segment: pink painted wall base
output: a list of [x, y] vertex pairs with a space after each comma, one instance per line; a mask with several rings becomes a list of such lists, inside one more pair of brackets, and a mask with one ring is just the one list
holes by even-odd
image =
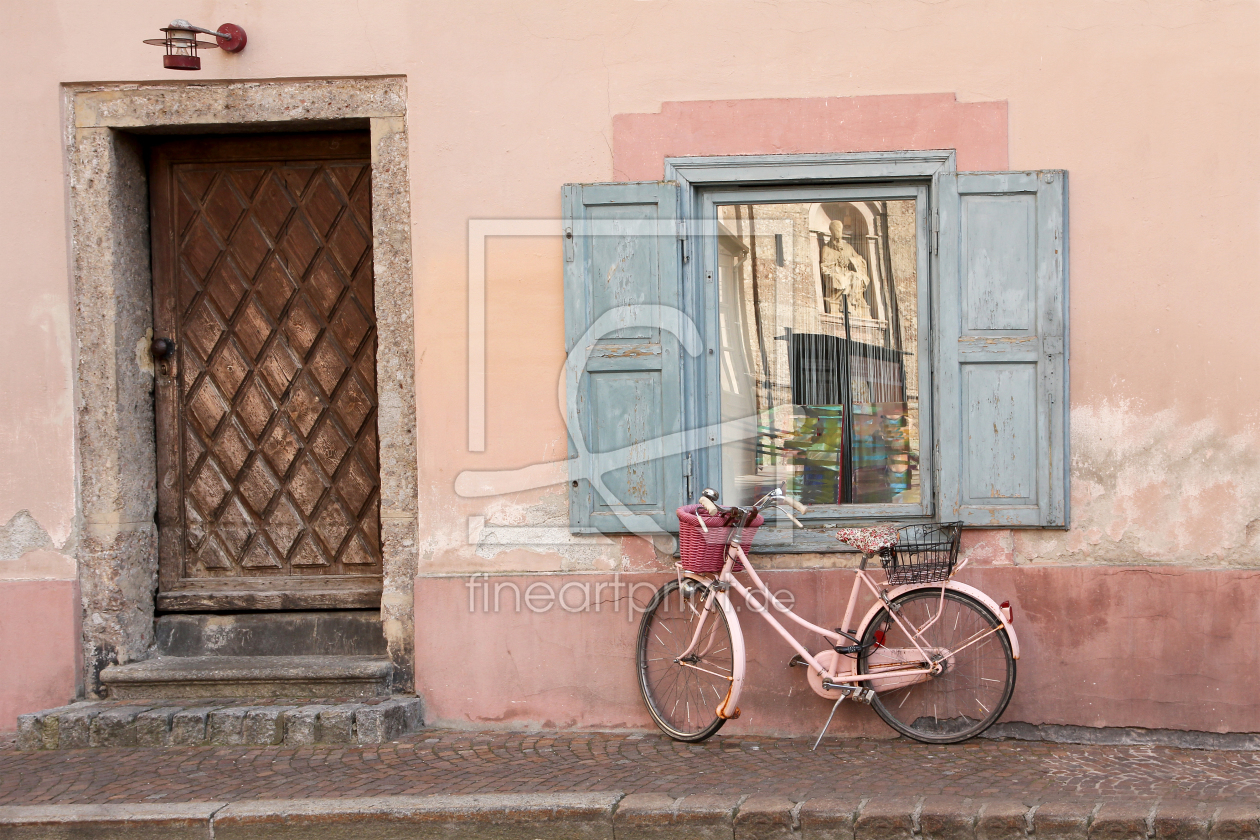
[[[1260, 686], [1260, 649], [1252, 642], [1260, 631], [1260, 572], [1141, 567], [997, 567], [962, 570], [957, 579], [980, 587], [998, 601], [1011, 600], [1022, 651], [1015, 694], [1003, 721], [1100, 727], [1139, 727], [1225, 732], [1260, 732], [1260, 708], [1253, 700]], [[629, 599], [642, 606], [666, 575], [555, 574], [490, 577], [421, 577], [416, 580], [417, 682], [432, 724], [457, 727], [651, 729], [634, 677], [634, 648], [639, 616]], [[786, 669], [792, 652], [746, 605], [740, 612], [750, 656], [740, 719], [729, 722], [723, 732], [788, 736], [817, 734], [831, 706], [808, 689], [802, 669]], [[848, 570], [769, 571], [762, 575], [771, 589], [791, 591], [802, 618], [838, 623], [853, 576]], [[849, 736], [892, 737], [892, 732], [866, 707], [843, 704], [830, 732]], [[813, 638], [806, 646], [819, 651], [823, 643]]]
[[76, 696], [77, 677], [80, 672], [80, 607], [77, 581], [0, 581], [0, 676], [0, 732], [15, 731], [17, 715], [66, 704]]

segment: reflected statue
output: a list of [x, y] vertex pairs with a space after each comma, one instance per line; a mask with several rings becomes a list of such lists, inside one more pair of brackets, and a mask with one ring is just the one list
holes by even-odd
[[841, 221], [831, 221], [829, 228], [830, 239], [822, 246], [820, 257], [820, 268], [825, 306], [828, 313], [843, 314], [843, 298], [847, 295], [850, 315], [855, 317], [872, 318], [866, 294], [870, 281], [866, 260], [849, 244], [843, 238], [844, 226]]

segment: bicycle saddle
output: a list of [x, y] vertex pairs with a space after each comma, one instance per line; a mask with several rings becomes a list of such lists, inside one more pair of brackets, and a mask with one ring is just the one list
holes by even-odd
[[897, 545], [898, 535], [896, 529], [891, 526], [877, 526], [866, 528], [844, 528], [837, 531], [837, 539], [852, 546], [865, 554], [878, 554], [884, 549]]

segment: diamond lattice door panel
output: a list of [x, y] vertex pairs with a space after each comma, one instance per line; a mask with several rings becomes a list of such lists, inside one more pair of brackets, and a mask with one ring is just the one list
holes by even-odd
[[202, 139], [161, 144], [151, 155], [155, 336], [174, 345], [155, 344], [159, 495], [160, 609], [294, 609], [377, 606], [381, 589], [380, 514], [369, 156], [366, 134]]

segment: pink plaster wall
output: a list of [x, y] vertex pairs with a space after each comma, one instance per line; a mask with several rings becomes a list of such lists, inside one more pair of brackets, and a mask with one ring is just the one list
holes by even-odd
[[[347, 4], [323, 0], [212, 0], [187, 13], [199, 24], [237, 21], [250, 32], [250, 47], [237, 56], [207, 50], [199, 75], [162, 70], [159, 50], [140, 44], [177, 13], [157, 5], [54, 0], [7, 8], [8, 48], [0, 52], [0, 184], [0, 249], [5, 255], [0, 326], [0, 527], [25, 510], [46, 534], [0, 558], [0, 579], [34, 575], [12, 561], [39, 547], [75, 554], [74, 379], [61, 82], [90, 80], [169, 81], [402, 74], [408, 77], [421, 521], [420, 569], [588, 568], [624, 562], [622, 546], [566, 543], [562, 486], [490, 500], [461, 498], [452, 487], [461, 470], [514, 468], [562, 458], [566, 432], [554, 397], [563, 362], [563, 259], [559, 237], [499, 237], [487, 243], [487, 449], [467, 452], [468, 220], [555, 219], [561, 183], [661, 176], [664, 155], [885, 148], [893, 144], [958, 147], [960, 168], [1066, 168], [1071, 172], [1073, 532], [985, 536], [985, 551], [1012, 562], [1260, 567], [1260, 377], [1253, 376], [1255, 313], [1260, 310], [1260, 153], [1260, 5], [1248, 1], [1155, 4], [1132, 0], [1014, 4], [1003, 0], [777, 3], [557, 0]], [[468, 517], [561, 531], [554, 544], [501, 550], [468, 542]], [[462, 668], [426, 645], [417, 669]], [[4, 624], [0, 650], [13, 650], [11, 625]], [[0, 672], [4, 686], [26, 675]]]
[[[1021, 651], [1016, 690], [1003, 720], [1099, 727], [1146, 727], [1221, 732], [1260, 732], [1260, 645], [1260, 571], [1076, 567], [1014, 568], [965, 569], [958, 577], [1013, 605]], [[613, 589], [603, 589], [601, 609], [531, 611], [525, 603], [518, 614], [510, 588], [501, 590], [495, 613], [495, 585], [514, 584], [523, 592], [532, 584], [547, 584], [557, 593], [567, 585], [594, 585], [614, 581], [611, 575], [490, 576], [487, 611], [480, 587], [470, 593], [465, 576], [417, 578], [417, 680], [431, 721], [438, 725], [476, 727], [650, 728], [633, 673], [638, 614], [628, 615], [625, 601], [613, 610]], [[764, 621], [740, 611], [750, 655], [741, 718], [726, 725], [725, 733], [808, 735], [819, 731], [831, 706], [808, 689], [802, 671], [785, 667], [792, 652]], [[826, 623], [839, 621], [852, 579], [852, 571], [767, 571], [767, 585], [794, 593], [799, 615]], [[869, 709], [843, 705], [832, 730], [837, 734], [882, 737], [892, 734]], [[635, 590], [640, 604], [667, 575], [623, 575], [621, 581], [653, 584]], [[565, 598], [570, 609], [584, 604], [582, 590], [570, 587]]]
[[0, 732], [14, 731], [18, 715], [68, 703], [76, 696], [76, 681], [80, 671], [80, 611], [77, 582], [72, 581], [42, 580], [38, 581], [0, 581]]
[[958, 102], [953, 94], [925, 94], [792, 99], [665, 102], [656, 114], [617, 114], [613, 119], [613, 170], [617, 180], [654, 180], [663, 177], [663, 158], [680, 156], [734, 155], [947, 149], [956, 149], [958, 170], [1006, 170], [1008, 158], [1008, 106], [1006, 102]]

